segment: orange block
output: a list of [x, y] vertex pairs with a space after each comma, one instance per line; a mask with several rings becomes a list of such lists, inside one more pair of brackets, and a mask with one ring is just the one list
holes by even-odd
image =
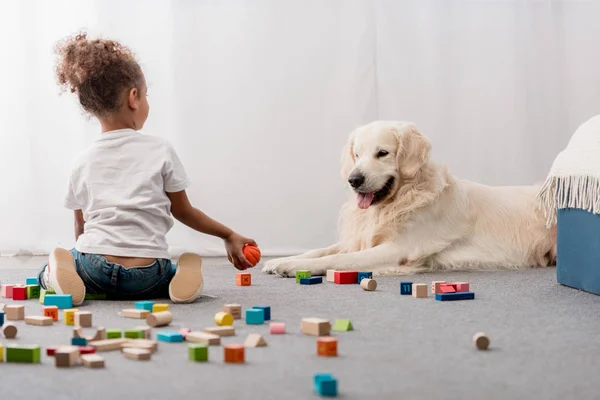
[[245, 363], [245, 349], [244, 345], [238, 344], [230, 344], [224, 346], [224, 361], [228, 363]]
[[54, 321], [58, 321], [59, 316], [58, 307], [56, 306], [43, 306], [43, 315], [47, 317], [51, 317]]
[[237, 273], [236, 276], [236, 285], [241, 286], [250, 286], [251, 284], [251, 274], [249, 273]]
[[317, 354], [320, 356], [337, 356], [337, 346], [338, 340], [333, 337], [319, 337], [317, 340]]

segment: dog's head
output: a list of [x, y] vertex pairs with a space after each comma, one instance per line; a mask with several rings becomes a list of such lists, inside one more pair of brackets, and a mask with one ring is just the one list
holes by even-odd
[[428, 161], [431, 145], [428, 139], [421, 134], [415, 124], [398, 121], [376, 121], [360, 127], [351, 134], [342, 156], [342, 176], [357, 194], [358, 206], [363, 209], [380, 202], [393, 195], [404, 182], [413, 178]]

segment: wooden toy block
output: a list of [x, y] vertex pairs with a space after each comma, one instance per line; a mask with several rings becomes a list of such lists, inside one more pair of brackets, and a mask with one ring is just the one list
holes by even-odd
[[310, 278], [312, 274], [310, 270], [297, 270], [296, 273], [295, 278], [296, 276], [296, 283], [300, 283], [300, 279], [305, 278]]
[[250, 286], [251, 284], [251, 274], [249, 273], [237, 273], [236, 276], [236, 285], [239, 286]]
[[135, 329], [142, 331], [144, 336], [143, 335], [143, 339], [150, 339], [151, 337], [151, 327], [149, 326], [137, 326], [139, 327], [135, 327]]
[[267, 321], [271, 320], [271, 311], [270, 306], [253, 306], [252, 309], [256, 309], [263, 310], [264, 314], [264, 320]]
[[456, 288], [453, 285], [449, 284], [440, 284], [440, 293], [454, 293], [456, 292]]
[[74, 321], [75, 325], [83, 327], [92, 327], [92, 313], [88, 311], [77, 311], [74, 315]]
[[93, 346], [87, 345], [83, 346], [79, 346], [80, 354], [92, 354], [96, 352], [96, 350]]
[[45, 296], [51, 294], [57, 294], [52, 290], [41, 289], [40, 291], [39, 302], [43, 305], [45, 301]]
[[123, 343], [121, 347], [124, 348], [138, 348], [145, 349], [153, 353], [157, 351], [158, 345], [157, 341], [145, 339], [136, 339], [134, 340], [128, 340], [127, 342]]
[[62, 346], [55, 350], [54, 356], [55, 362], [55, 366], [59, 368], [69, 368], [78, 365], [80, 360], [80, 352], [78, 346]]
[[26, 287], [26, 291], [27, 299], [38, 299], [40, 295], [40, 286], [36, 284], [37, 285], [27, 285]]
[[54, 356], [55, 352], [60, 346], [50, 346], [46, 348], [46, 353], [48, 357]]
[[4, 347], [1, 343], [0, 346], [0, 363], [4, 361]]
[[208, 361], [208, 345], [203, 343], [194, 343], [188, 345], [188, 357], [190, 361], [203, 362]]
[[125, 332], [125, 338], [132, 339], [143, 339], [145, 338], [145, 334], [142, 330], [138, 329], [126, 329]]
[[428, 297], [428, 293], [427, 284], [421, 283], [414, 283], [412, 286], [412, 296], [416, 298], [426, 298]]
[[26, 278], [26, 285], [39, 285], [38, 278], [36, 277], [30, 277]]
[[5, 324], [4, 323], [5, 315], [3, 311], [0, 311], [0, 327]]
[[400, 294], [403, 295], [411, 295], [412, 293], [412, 282], [400, 282]]
[[192, 331], [185, 336], [185, 340], [188, 342], [197, 343], [204, 343], [210, 345], [220, 345], [220, 336], [215, 334], [204, 332], [196, 331]]
[[241, 305], [237, 304], [225, 304], [223, 310], [223, 311], [232, 315], [234, 319], [241, 319]]
[[203, 331], [207, 333], [209, 333], [220, 336], [220, 337], [229, 336], [234, 336], [235, 334], [235, 330], [233, 327], [227, 326], [218, 326], [214, 327], [209, 327], [204, 329]]
[[7, 298], [12, 299], [13, 297], [13, 289], [15, 285], [11, 284], [3, 284], [1, 290], [1, 294], [3, 298]]
[[118, 350], [121, 349], [122, 344], [128, 341], [128, 339], [118, 338], [120, 339], [109, 339], [97, 341], [92, 341], [87, 344], [94, 347], [97, 352]]
[[83, 329], [81, 327], [77, 326], [78, 327], [73, 328], [73, 337], [77, 338], [81, 338], [85, 337]]
[[18, 285], [20, 286], [14, 286], [13, 289], [12, 293], [13, 297], [12, 296], [13, 300], [27, 300], [27, 290], [26, 286], [22, 286]]
[[4, 335], [7, 339], [12, 339], [16, 338], [18, 331], [17, 327], [11, 324], [4, 324], [2, 328], [2, 331]]
[[99, 355], [95, 354], [84, 354], [80, 356], [83, 366], [89, 368], [104, 368], [105, 366], [105, 362], [103, 357]]
[[25, 316], [25, 309], [23, 305], [6, 305], [4, 311], [6, 320], [24, 320]]
[[332, 375], [328, 374], [319, 373], [314, 375], [314, 389], [316, 393], [323, 397], [337, 397], [337, 381]]
[[59, 316], [58, 307], [56, 306], [43, 306], [42, 308], [44, 316], [51, 317], [54, 321], [58, 321]]
[[474, 343], [477, 349], [482, 350], [487, 350], [489, 346], [490, 342], [489, 338], [486, 334], [482, 332], [479, 332], [474, 335], [473, 340]]
[[87, 339], [82, 337], [73, 337], [71, 340], [71, 345], [74, 346], [87, 346]]
[[362, 279], [372, 279], [373, 274], [371, 273], [373, 272], [358, 272], [358, 274], [357, 279], [359, 284], [361, 283]]
[[122, 330], [120, 329], [107, 329], [106, 332], [107, 339], [111, 339], [122, 338], [123, 334]]
[[436, 300], [441, 301], [446, 301], [467, 300], [471, 300], [475, 298], [475, 296], [474, 292], [462, 292], [460, 293], [442, 293], [436, 294]]
[[232, 315], [228, 313], [224, 312], [219, 312], [215, 314], [214, 319], [218, 326], [232, 326], [234, 321], [234, 319]]
[[244, 343], [245, 347], [255, 348], [256, 347], [263, 347], [268, 345], [262, 335], [255, 333], [251, 333], [253, 334], [249, 334]]
[[335, 270], [331, 269], [326, 271], [326, 281], [329, 282], [334, 282], [335, 278]]
[[304, 285], [308, 285], [319, 284], [323, 282], [322, 277], [320, 276], [314, 276], [316, 277], [302, 278], [300, 280], [300, 284]]
[[348, 331], [352, 331], [353, 329], [352, 323], [347, 319], [336, 319], [333, 327], [333, 331], [341, 332]]
[[169, 331], [160, 331], [162, 332], [158, 332], [156, 336], [159, 341], [172, 342], [183, 342], [183, 337], [179, 332]]
[[146, 319], [147, 317], [150, 313], [148, 310], [132, 309], [126, 309], [122, 310], [122, 316], [127, 318], [140, 319]]
[[10, 345], [6, 347], [6, 362], [23, 363], [40, 363], [41, 357], [41, 350], [40, 346], [36, 345]]
[[169, 311], [169, 304], [163, 303], [157, 303], [159, 304], [154, 304], [152, 308], [152, 312], [154, 313], [156, 312]]
[[361, 279], [360, 285], [363, 290], [368, 291], [372, 291], [376, 290], [377, 286], [377, 282], [373, 279], [366, 278], [362, 280]]
[[162, 311], [158, 312], [149, 314], [146, 318], [146, 322], [148, 326], [153, 327], [160, 327], [169, 325], [173, 319], [172, 315], [170, 311]]
[[191, 329], [187, 328], [180, 328], [179, 332], [184, 338], [184, 340], [186, 340], [186, 336], [191, 332]]
[[319, 337], [317, 340], [317, 354], [320, 356], [336, 356], [338, 355], [337, 351], [337, 347], [338, 341], [335, 337]]
[[90, 341], [96, 341], [103, 340], [107, 339], [106, 329], [103, 327], [98, 327], [94, 336], [95, 337], [87, 337], [87, 340]]
[[[69, 309], [65, 309], [63, 312], [63, 320], [66, 325], [75, 325], [75, 313], [79, 311], [79, 309], [73, 308]], [[57, 306], [52, 306], [55, 307]]]
[[269, 327], [271, 335], [272, 334], [285, 334], [285, 323], [276, 322], [272, 322]]
[[440, 285], [442, 284], [446, 284], [448, 282], [442, 281], [432, 281], [431, 292], [432, 294], [436, 294], [441, 293]]
[[470, 284], [467, 282], [457, 282], [455, 283], [454, 283], [457, 292], [469, 292], [470, 290]]
[[107, 295], [104, 293], [92, 293], [86, 292], [84, 299], [87, 300], [105, 300], [107, 299]]
[[44, 305], [48, 306], [53, 305], [57, 306], [60, 309], [68, 309], [73, 308], [72, 295], [47, 294], [46, 293], [44, 300]]
[[246, 323], [249, 324], [256, 325], [265, 323], [264, 322], [264, 310], [260, 309], [247, 309], [246, 312]]
[[53, 324], [53, 320], [51, 317], [41, 316], [26, 316], [25, 319], [25, 323], [29, 325], [46, 326], [50, 326]]
[[4, 303], [0, 303], [0, 312], [3, 312], [5, 307], [5, 304]]
[[139, 348], [127, 347], [122, 349], [122, 352], [125, 357], [129, 359], [136, 360], [150, 360], [152, 352], [150, 350]]
[[154, 302], [152, 301], [139, 301], [135, 303], [135, 309], [148, 310], [146, 311], [153, 312], [153, 308]]
[[227, 363], [245, 363], [245, 349], [244, 345], [238, 344], [230, 344], [224, 346], [224, 361]]
[[358, 283], [358, 272], [356, 271], [335, 271], [334, 274], [334, 283], [337, 284], [354, 284]]
[[329, 321], [325, 319], [319, 318], [303, 318], [301, 322], [301, 332], [304, 334], [316, 336], [329, 336], [331, 329], [331, 325]]

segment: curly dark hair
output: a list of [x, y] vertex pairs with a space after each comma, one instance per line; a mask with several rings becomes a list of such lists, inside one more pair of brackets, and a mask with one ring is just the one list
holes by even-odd
[[123, 98], [123, 92], [134, 87], [140, 88], [145, 82], [143, 73], [131, 50], [114, 40], [98, 39], [87, 39], [87, 33], [83, 32], [57, 43], [56, 49], [57, 59], [56, 72], [60, 88], [77, 94], [80, 103], [84, 110], [96, 116], [104, 116], [112, 114], [120, 108]]

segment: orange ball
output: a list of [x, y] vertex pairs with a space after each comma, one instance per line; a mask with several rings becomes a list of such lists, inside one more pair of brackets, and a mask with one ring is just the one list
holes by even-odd
[[245, 245], [243, 248], [243, 253], [247, 260], [254, 266], [256, 266], [260, 260], [261, 256], [261, 252], [257, 246], [249, 245]]

